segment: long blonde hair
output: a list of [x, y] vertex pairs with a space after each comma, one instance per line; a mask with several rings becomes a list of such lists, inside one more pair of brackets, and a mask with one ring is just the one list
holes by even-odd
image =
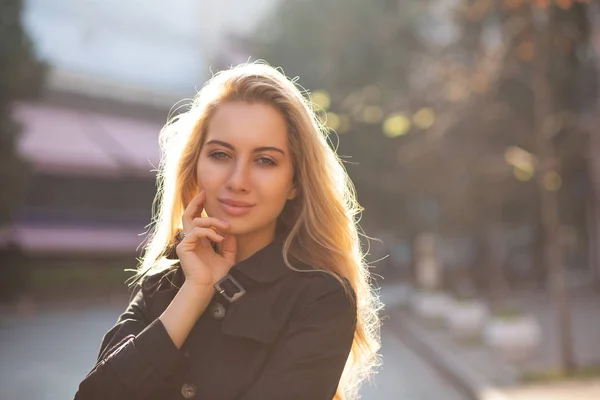
[[380, 337], [378, 311], [382, 306], [371, 285], [371, 278], [360, 243], [357, 216], [362, 210], [357, 201], [354, 187], [339, 158], [327, 142], [327, 132], [319, 121], [309, 101], [305, 99], [296, 85], [277, 70], [263, 63], [249, 63], [215, 74], [198, 93], [189, 110], [177, 116], [164, 127], [160, 135], [162, 155], [157, 176], [158, 191], [155, 200], [155, 212], [137, 275], [140, 279], [150, 272], [161, 271], [174, 263], [167, 259], [168, 251], [175, 245], [176, 235], [181, 228], [181, 215], [196, 193], [196, 166], [210, 118], [220, 104], [230, 101], [258, 102], [273, 106], [283, 114], [288, 124], [289, 144], [293, 159], [296, 181], [300, 190], [299, 196], [287, 203], [278, 220], [278, 228], [284, 235], [283, 253], [286, 264], [292, 268], [288, 255], [339, 278], [345, 278], [356, 293], [358, 318], [352, 348], [334, 399], [357, 399], [360, 383], [369, 376], [379, 361]]

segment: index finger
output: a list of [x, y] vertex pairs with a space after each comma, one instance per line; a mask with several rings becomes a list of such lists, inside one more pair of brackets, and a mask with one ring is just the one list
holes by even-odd
[[194, 218], [201, 215], [203, 209], [205, 198], [205, 193], [202, 189], [199, 194], [195, 196], [185, 209], [182, 215], [182, 222], [184, 225], [184, 229], [190, 226]]

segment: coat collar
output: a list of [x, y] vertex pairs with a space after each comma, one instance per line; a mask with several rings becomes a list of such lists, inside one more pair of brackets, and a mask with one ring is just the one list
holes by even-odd
[[[270, 243], [247, 258], [232, 266], [230, 272], [236, 276], [240, 273], [251, 280], [258, 283], [272, 283], [294, 272], [285, 264], [283, 256], [283, 249], [284, 237], [278, 234]], [[172, 269], [174, 273], [171, 281], [179, 288], [185, 279], [185, 277], [178, 262]], [[167, 258], [172, 259], [177, 259], [175, 248], [171, 248], [169, 252]], [[297, 268], [302, 269], [302, 263], [293, 263], [294, 258], [289, 256], [290, 261]], [[165, 275], [172, 275], [165, 271], [159, 274], [161, 278]]]
[[[245, 289], [256, 283], [271, 283], [295, 272], [285, 265], [283, 258], [283, 239], [276, 237], [273, 241], [244, 260], [234, 265], [230, 270], [230, 274], [241, 283]], [[160, 315], [172, 300], [186, 279], [181, 267], [178, 262], [171, 268], [146, 277], [140, 284], [148, 305], [150, 318], [154, 319]], [[294, 263], [295, 267], [302, 268]]]

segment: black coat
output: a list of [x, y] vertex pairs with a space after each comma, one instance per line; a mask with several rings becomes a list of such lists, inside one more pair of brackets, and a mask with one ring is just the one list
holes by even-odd
[[[277, 240], [231, 268], [230, 274], [247, 292], [230, 304], [221, 294], [216, 293], [204, 314], [198, 320], [181, 349], [177, 349], [158, 318], [174, 297], [185, 278], [179, 266], [149, 277], [134, 294], [127, 308], [103, 339], [97, 363], [80, 385], [74, 400], [122, 400], [146, 399], [151, 400], [182, 399], [263, 400], [267, 399], [330, 400], [334, 395], [352, 344], [356, 323], [356, 307], [353, 290], [349, 297], [339, 282], [327, 273], [316, 271], [297, 272], [290, 269], [283, 262], [281, 242]], [[308, 267], [294, 264], [301, 270]]]

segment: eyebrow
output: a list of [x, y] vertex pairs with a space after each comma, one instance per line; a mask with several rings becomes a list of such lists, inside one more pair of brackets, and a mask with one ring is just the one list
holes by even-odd
[[[267, 146], [263, 147], [259, 147], [254, 149], [253, 152], [255, 153], [265, 151], [275, 151], [285, 155], [285, 152], [281, 149], [276, 147], [270, 146]], [[232, 145], [226, 142], [218, 140], [212, 140], [208, 142], [207, 141], [206, 145], [212, 145], [210, 144], [220, 145], [227, 148], [232, 149], [230, 150], [235, 151], [235, 147]]]

